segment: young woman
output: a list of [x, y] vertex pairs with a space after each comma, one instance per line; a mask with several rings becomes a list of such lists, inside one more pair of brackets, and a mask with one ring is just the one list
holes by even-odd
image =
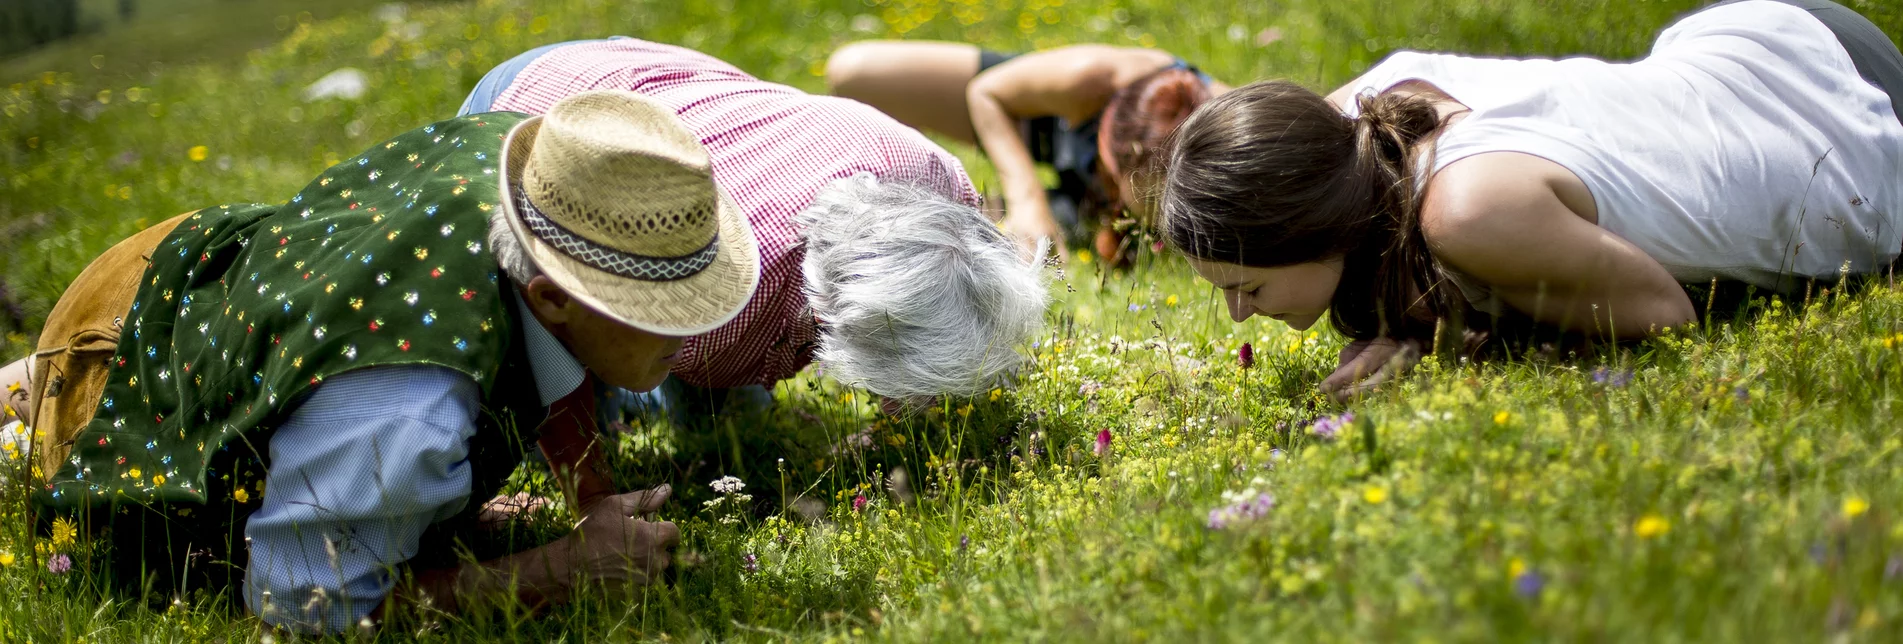
[[[1165, 136], [1197, 106], [1230, 89], [1178, 58], [1157, 50], [1096, 45], [1079, 45], [1015, 55], [985, 51], [973, 45], [939, 42], [870, 41], [850, 44], [831, 55], [825, 72], [833, 94], [865, 102], [912, 126], [983, 147], [999, 175], [1006, 207], [1005, 228], [1029, 248], [1043, 239], [1081, 238], [1094, 223], [1098, 253], [1113, 260], [1123, 255], [1121, 236], [1108, 224], [1122, 217], [1137, 189], [1129, 184], [1129, 169], [1145, 166]], [[1047, 191], [1036, 173], [1036, 163], [1049, 163], [1058, 173], [1059, 187]]]
[[1598, 337], [1633, 338], [1693, 321], [1693, 305], [1681, 285], [1735, 280], [1786, 293], [1806, 281], [1882, 270], [1903, 252], [1903, 126], [1894, 107], [1903, 88], [1903, 55], [1869, 20], [1826, 0], [1754, 0], [1723, 3], [1685, 17], [1661, 34], [1649, 58], [1625, 64], [1588, 59], [1508, 60], [1401, 52], [1325, 98], [1288, 82], [1255, 83], [1213, 101], [1185, 122], [1169, 146], [1160, 203], [1163, 233], [1206, 279], [1222, 289], [1234, 320], [1262, 314], [1305, 329], [1330, 310], [1332, 324], [1354, 340], [1322, 388], [1344, 396], [1379, 383], [1404, 368], [1439, 320], [1467, 313], [1524, 315], [1535, 322]]

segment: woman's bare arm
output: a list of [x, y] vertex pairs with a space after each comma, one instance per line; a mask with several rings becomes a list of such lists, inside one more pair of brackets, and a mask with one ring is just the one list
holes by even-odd
[[1033, 247], [1040, 236], [1058, 241], [1058, 225], [1051, 213], [1029, 149], [1018, 128], [1019, 120], [1055, 115], [1076, 123], [1100, 113], [1117, 89], [1146, 74], [1168, 65], [1173, 59], [1166, 52], [1095, 45], [1080, 45], [1024, 54], [976, 75], [967, 89], [967, 101], [976, 137], [999, 174], [1006, 203], [1006, 225], [1022, 242]]
[[1433, 176], [1423, 207], [1421, 223], [1433, 252], [1442, 262], [1489, 285], [1509, 305], [1544, 323], [1600, 337], [1640, 338], [1695, 319], [1691, 299], [1663, 266], [1629, 242], [1596, 225], [1597, 212], [1576, 176], [1552, 161], [1520, 153], [1500, 152], [1476, 155], [1453, 163]]

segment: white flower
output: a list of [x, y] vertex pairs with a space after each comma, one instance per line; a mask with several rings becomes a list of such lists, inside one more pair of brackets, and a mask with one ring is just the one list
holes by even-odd
[[725, 476], [710, 483], [712, 489], [718, 493], [725, 495], [736, 494], [746, 487], [744, 482], [737, 478], [732, 476]]

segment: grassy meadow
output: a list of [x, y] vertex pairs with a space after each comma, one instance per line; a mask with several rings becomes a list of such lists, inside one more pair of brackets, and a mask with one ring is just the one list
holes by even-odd
[[[614, 462], [624, 489], [672, 482], [676, 498], [664, 512], [686, 535], [675, 581], [632, 597], [603, 591], [538, 617], [514, 612], [412, 623], [348, 638], [449, 641], [823, 640], [1292, 641], [1900, 641], [1903, 629], [1903, 293], [1888, 279], [1786, 300], [1747, 298], [1654, 341], [1563, 356], [1532, 352], [1478, 363], [1440, 355], [1370, 398], [1342, 407], [1314, 393], [1344, 341], [1262, 320], [1232, 324], [1215, 293], [1174, 257], [1145, 252], [1131, 271], [1107, 271], [1080, 250], [1053, 280], [1054, 305], [1019, 386], [900, 417], [881, 416], [873, 399], [810, 373], [779, 386], [771, 413], [723, 418], [708, 429], [642, 425], [619, 440]], [[289, 0], [153, 0], [138, 21], [0, 62], [0, 311], [7, 361], [25, 355], [49, 308], [91, 257], [138, 228], [202, 205], [284, 201], [322, 168], [405, 129], [451, 115], [483, 72], [519, 51], [550, 42], [624, 33], [712, 52], [761, 77], [821, 92], [824, 57], [843, 42], [869, 38], [956, 39], [1007, 51], [1091, 41], [1166, 48], [1228, 82], [1287, 76], [1319, 89], [1336, 86], [1399, 47], [1502, 55], [1634, 57], [1695, 0], [1137, 0], [1097, 3], [1074, 0], [478, 0], [385, 6], [351, 0], [313, 9]], [[24, 460], [0, 453], [13, 481], [0, 491], [0, 642], [168, 642], [284, 640], [215, 592], [149, 601], [103, 593], [85, 570], [94, 545], [36, 537], [24, 526]], [[305, 101], [302, 88], [342, 66], [364, 70], [371, 89], [361, 100]], [[568, 519], [558, 506], [509, 529], [510, 538], [531, 541], [557, 537]], [[1888, 0], [1850, 1], [1894, 37], [1903, 34], [1903, 8]], [[981, 186], [996, 184], [975, 150], [954, 146]], [[708, 483], [725, 475], [745, 481], [744, 497], [714, 493]], [[534, 469], [523, 469], [522, 490], [555, 493]], [[48, 570], [55, 554], [76, 562], [70, 573]]]

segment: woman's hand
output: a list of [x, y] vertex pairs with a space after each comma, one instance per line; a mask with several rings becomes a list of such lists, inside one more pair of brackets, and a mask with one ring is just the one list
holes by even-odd
[[1338, 368], [1319, 385], [1322, 390], [1340, 400], [1355, 398], [1400, 375], [1419, 361], [1421, 354], [1421, 343], [1416, 340], [1398, 340], [1390, 338], [1353, 341], [1340, 352]]
[[[1041, 193], [1035, 198], [1007, 199], [1007, 213], [1002, 223], [1003, 230], [1019, 245], [1021, 254], [1027, 261], [1035, 259], [1043, 248], [1061, 249], [1066, 247], [1061, 228], [1055, 218], [1045, 197]], [[1063, 256], [1059, 252], [1060, 262]]]

